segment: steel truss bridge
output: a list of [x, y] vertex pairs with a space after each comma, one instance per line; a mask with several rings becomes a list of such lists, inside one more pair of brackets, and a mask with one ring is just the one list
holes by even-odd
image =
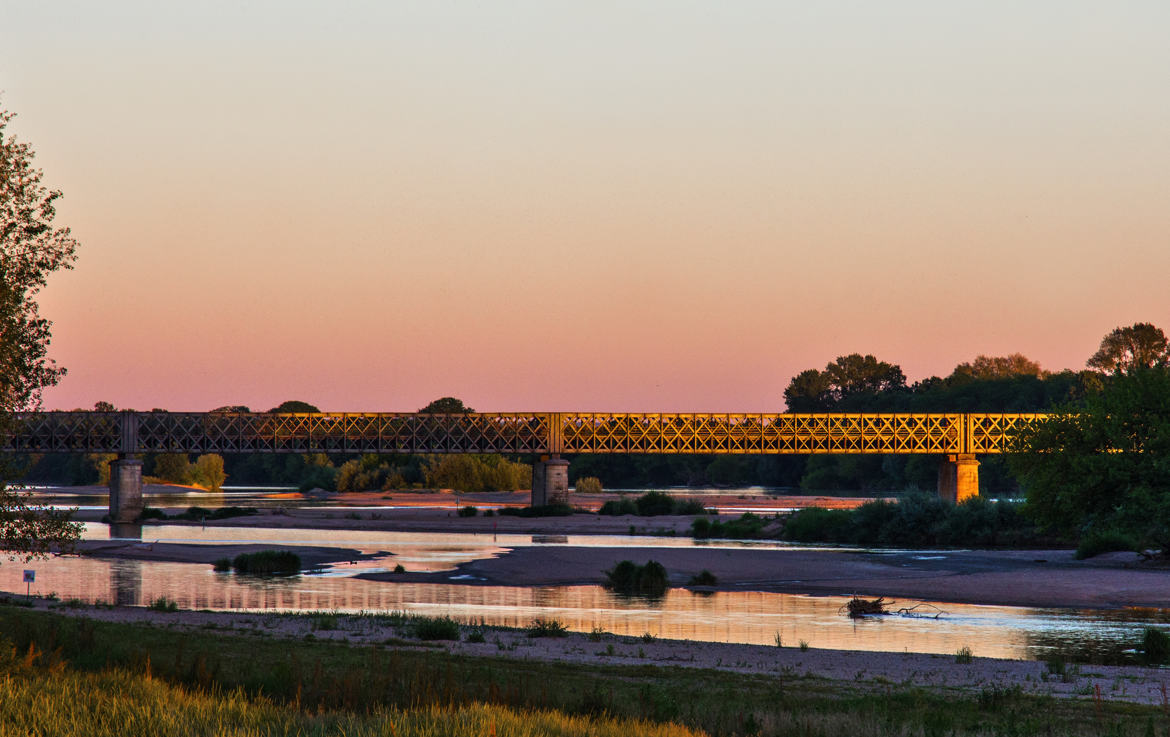
[[357, 453], [402, 454], [494, 453], [548, 456], [567, 454], [919, 454], [971, 455], [1003, 453], [1020, 430], [1048, 415], [1015, 413], [771, 414], [684, 413], [667, 414], [567, 412], [443, 414], [407, 413], [324, 413], [302, 414], [252, 413], [99, 412], [80, 411], [21, 413], [3, 438], [0, 451], [30, 453], [114, 453], [124, 456], [143, 453]]

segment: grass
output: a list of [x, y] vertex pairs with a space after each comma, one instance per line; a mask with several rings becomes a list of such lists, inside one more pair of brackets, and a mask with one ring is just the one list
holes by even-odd
[[504, 507], [499, 509], [498, 514], [506, 516], [533, 517], [567, 516], [571, 516], [575, 511], [573, 507], [567, 504], [551, 504], [519, 508], [513, 507]]
[[177, 602], [170, 600], [164, 596], [162, 596], [151, 602], [146, 608], [150, 610], [164, 612], [176, 612], [178, 608]]
[[555, 619], [542, 619], [538, 618], [533, 620], [525, 632], [529, 638], [555, 637], [567, 637], [568, 631], [564, 624]]
[[288, 551], [267, 550], [254, 553], [246, 553], [238, 555], [232, 560], [232, 567], [237, 574], [264, 576], [279, 575], [295, 575], [301, 571], [301, 558], [295, 553]]
[[421, 617], [414, 623], [414, 634], [418, 639], [430, 641], [437, 640], [458, 641], [460, 637], [460, 624], [449, 617], [441, 617], [435, 618]]
[[535, 711], [478, 703], [450, 706], [434, 704], [415, 708], [376, 707], [366, 710], [347, 709], [312, 711], [287, 703], [280, 703], [240, 690], [226, 691], [193, 690], [151, 677], [150, 670], [114, 669], [88, 673], [67, 669], [61, 662], [21, 657], [10, 647], [0, 655], [0, 671], [5, 677], [0, 694], [0, 732], [7, 734], [50, 734], [60, 737], [135, 737], [149, 734], [161, 737], [228, 734], [243, 737], [278, 734], [317, 736], [325, 735], [423, 737], [438, 735], [510, 735], [524, 737], [549, 734], [648, 737], [687, 737], [695, 732], [678, 726], [593, 716], [574, 716], [550, 710]]
[[964, 645], [957, 650], [955, 654], [955, 660], [956, 664], [971, 664], [973, 661], [973, 652], [969, 646]]
[[[879, 688], [796, 675], [738, 673], [674, 667], [544, 662], [524, 659], [523, 649], [486, 658], [437, 649], [378, 649], [320, 640], [300, 642], [217, 631], [181, 631], [158, 627], [70, 618], [55, 613], [0, 607], [0, 632], [11, 645], [0, 672], [0, 734], [117, 734], [121, 737], [180, 734], [367, 734], [367, 719], [392, 719], [397, 734], [492, 734], [492, 722], [459, 722], [461, 713], [521, 713], [532, 725], [495, 721], [497, 735], [560, 734], [687, 734], [666, 726], [658, 733], [643, 722], [596, 720], [592, 716], [679, 723], [718, 736], [761, 735], [825, 737], [849, 733], [889, 737], [908, 734], [1000, 737], [1057, 734], [1075, 737], [1103, 734], [1142, 737], [1150, 719], [1166, 724], [1161, 708], [1089, 700], [1062, 700], [991, 687], [977, 693], [886, 685]], [[434, 714], [429, 732], [410, 732], [405, 714]], [[27, 668], [20, 664], [32, 646], [32, 653], [52, 653]], [[144, 700], [139, 689], [159, 689], [162, 701]], [[60, 696], [56, 684], [71, 684], [78, 697]], [[55, 678], [37, 681], [40, 668], [55, 669]], [[409, 621], [402, 615], [375, 615], [398, 622]], [[185, 698], [200, 705], [188, 713]], [[246, 710], [265, 708], [262, 719]]]

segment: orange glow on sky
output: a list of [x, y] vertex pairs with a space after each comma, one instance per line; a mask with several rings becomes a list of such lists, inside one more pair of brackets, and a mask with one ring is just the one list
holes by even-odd
[[32, 143], [49, 184], [66, 192], [58, 217], [82, 242], [76, 270], [53, 278], [40, 303], [54, 325], [53, 355], [70, 373], [45, 399], [49, 408], [87, 407], [102, 399], [120, 407], [200, 410], [231, 403], [266, 409], [293, 397], [333, 410], [414, 410], [441, 395], [456, 395], [480, 410], [778, 411], [790, 376], [855, 351], [900, 364], [911, 379], [944, 373], [979, 354], [1023, 353], [1050, 369], [1081, 368], [1109, 329], [1144, 320], [1170, 330], [1170, 5], [1163, 3], [797, 3], [553, 5], [531, 1], [479, 5], [277, 2], [164, 4], [112, 2], [7, 5], [0, 29], [0, 86], [17, 135]]

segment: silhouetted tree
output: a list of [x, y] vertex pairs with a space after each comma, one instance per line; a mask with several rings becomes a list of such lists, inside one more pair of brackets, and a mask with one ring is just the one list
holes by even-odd
[[298, 400], [288, 400], [268, 411], [275, 413], [320, 413], [321, 411], [318, 407], [306, 402]]
[[1038, 363], [1029, 359], [1021, 353], [1014, 353], [1007, 356], [994, 357], [982, 355], [977, 356], [973, 361], [959, 364], [954, 370], [951, 379], [992, 379], [1009, 378], [1017, 376], [1028, 376], [1043, 377], [1045, 373]]
[[1137, 323], [1131, 326], [1116, 328], [1103, 338], [1099, 350], [1085, 363], [1088, 367], [1109, 374], [1123, 373], [1139, 367], [1147, 368], [1167, 364], [1170, 360], [1170, 351], [1167, 337], [1163, 331], [1150, 323]]
[[[29, 145], [7, 133], [7, 126], [14, 114], [0, 107], [0, 424], [11, 422], [11, 413], [39, 407], [43, 388], [56, 385], [65, 372], [47, 357], [51, 322], [39, 316], [36, 295], [47, 282], [48, 275], [58, 270], [72, 268], [77, 244], [67, 228], [54, 226], [55, 202], [62, 196], [59, 191], [47, 189], [42, 183], [42, 171], [33, 167], [34, 153]], [[69, 521], [69, 514], [34, 504], [29, 496], [9, 490], [2, 482], [12, 473], [10, 468], [0, 468], [0, 550], [27, 560], [47, 554], [52, 548], [70, 549], [79, 537], [82, 527]]]
[[442, 397], [431, 402], [426, 406], [419, 410], [420, 413], [443, 414], [468, 414], [475, 413], [473, 409], [465, 406], [461, 399], [453, 397]]

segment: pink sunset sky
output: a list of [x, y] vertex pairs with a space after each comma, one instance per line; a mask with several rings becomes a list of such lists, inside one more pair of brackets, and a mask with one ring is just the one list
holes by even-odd
[[263, 410], [294, 397], [331, 410], [415, 410], [438, 396], [455, 395], [481, 410], [779, 411], [791, 376], [853, 351], [900, 364], [912, 380], [949, 371], [979, 354], [1023, 353], [1050, 369], [1081, 368], [1109, 329], [1145, 320], [1170, 330], [1170, 2], [830, 2], [166, 3], [108, 2], [0, 3], [0, 87], [3, 106], [19, 114], [9, 130], [33, 145], [48, 184], [65, 192], [58, 219], [82, 242], [75, 271], [56, 275], [41, 296], [42, 314], [54, 321], [53, 356], [70, 374], [44, 397], [47, 408], [91, 407], [98, 399], [129, 408], [206, 409], [232, 403]]

